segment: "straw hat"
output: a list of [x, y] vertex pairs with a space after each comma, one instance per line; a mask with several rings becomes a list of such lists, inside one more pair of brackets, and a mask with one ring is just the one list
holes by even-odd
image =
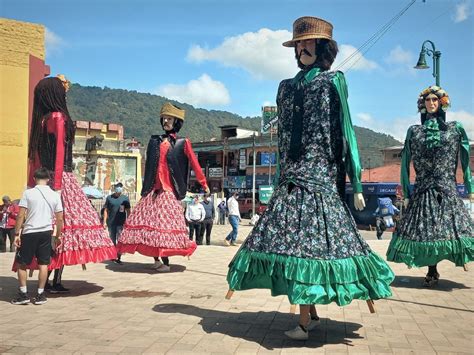
[[184, 121], [185, 115], [185, 110], [179, 108], [168, 102], [166, 102], [162, 107], [160, 112], [160, 116], [165, 115], [171, 116], [181, 120]]
[[320, 38], [332, 40], [332, 34], [333, 28], [332, 24], [322, 19], [314, 17], [305, 16], [297, 19], [293, 25], [293, 39], [289, 41], [284, 42], [282, 46], [289, 47], [295, 47], [297, 41], [305, 40], [310, 39], [316, 39]]

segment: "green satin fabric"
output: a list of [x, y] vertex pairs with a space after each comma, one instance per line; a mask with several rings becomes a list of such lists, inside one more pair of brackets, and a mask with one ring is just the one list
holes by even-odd
[[465, 130], [463, 126], [460, 122], [456, 122], [456, 126], [461, 135], [460, 150], [460, 154], [461, 164], [463, 172], [464, 184], [469, 194], [472, 194], [474, 191], [474, 185], [472, 179], [472, 173], [470, 167], [470, 149], [469, 140]]
[[474, 238], [470, 237], [462, 237], [458, 239], [444, 240], [432, 242], [419, 242], [402, 239], [394, 232], [386, 255], [388, 261], [400, 263], [404, 263], [408, 266], [413, 267], [420, 267], [434, 265], [443, 260], [448, 260], [452, 262], [457, 266], [462, 266], [474, 260]]
[[441, 144], [441, 135], [438, 122], [436, 118], [431, 118], [433, 119], [426, 120], [424, 124], [426, 128], [426, 146], [431, 149], [432, 148], [439, 147]]
[[293, 83], [297, 85], [301, 83], [304, 87], [305, 86], [311, 82], [315, 77], [321, 73], [321, 69], [317, 67], [315, 67], [308, 71], [300, 70], [297, 74], [293, 79]]
[[405, 137], [404, 147], [402, 151], [401, 170], [401, 182], [403, 193], [404, 198], [410, 198], [410, 193], [409, 189], [410, 183], [410, 169], [411, 155], [410, 142], [412, 135], [412, 131], [411, 126], [407, 132], [406, 139]]
[[334, 302], [341, 306], [348, 305], [354, 299], [360, 299], [365, 300], [386, 298], [391, 296], [390, 285], [394, 278], [394, 274], [386, 262], [373, 252], [366, 256], [355, 256], [350, 258], [334, 260], [320, 260], [299, 258], [291, 256], [254, 252], [242, 248], [235, 257], [231, 264], [227, 277], [230, 289], [236, 290], [259, 289], [270, 289], [273, 296], [287, 295], [292, 304], [327, 304]]
[[348, 148], [346, 153], [345, 160], [346, 171], [352, 184], [354, 192], [362, 193], [361, 174], [361, 167], [357, 141], [351, 119], [348, 103], [348, 89], [343, 72], [337, 71], [333, 78], [333, 83], [338, 93], [340, 99], [341, 105], [340, 115], [342, 132], [343, 132], [343, 136]]

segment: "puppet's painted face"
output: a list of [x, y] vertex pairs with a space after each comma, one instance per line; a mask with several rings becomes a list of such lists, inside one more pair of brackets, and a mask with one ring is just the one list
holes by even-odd
[[303, 65], [308, 66], [313, 65], [316, 60], [316, 40], [314, 39], [310, 39], [306, 40], [296, 41], [296, 49], [297, 55], [300, 61]]
[[176, 118], [168, 115], [162, 115], [163, 129], [166, 131], [170, 131], [173, 129]]
[[425, 105], [427, 112], [432, 114], [437, 112], [439, 108], [439, 100], [437, 96], [433, 94], [429, 94], [425, 99]]

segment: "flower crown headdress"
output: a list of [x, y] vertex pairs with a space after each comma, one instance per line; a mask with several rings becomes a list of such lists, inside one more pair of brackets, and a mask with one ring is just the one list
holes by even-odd
[[449, 96], [447, 92], [438, 86], [430, 86], [421, 92], [418, 98], [417, 104], [419, 113], [427, 113], [426, 109], [425, 102], [426, 97], [432, 94], [438, 97], [440, 107], [445, 113], [451, 104]]

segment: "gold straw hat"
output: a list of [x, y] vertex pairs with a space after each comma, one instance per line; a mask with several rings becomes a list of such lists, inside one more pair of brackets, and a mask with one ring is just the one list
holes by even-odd
[[183, 121], [184, 121], [185, 115], [185, 110], [179, 108], [168, 102], [166, 102], [162, 107], [160, 112], [160, 116], [162, 115], [166, 115], [174, 117]]
[[289, 47], [295, 47], [295, 43], [302, 40], [323, 38], [324, 39], [332, 40], [332, 34], [333, 28], [332, 24], [322, 19], [314, 17], [305, 16], [297, 19], [293, 25], [293, 39], [289, 41], [284, 42], [282, 46]]

